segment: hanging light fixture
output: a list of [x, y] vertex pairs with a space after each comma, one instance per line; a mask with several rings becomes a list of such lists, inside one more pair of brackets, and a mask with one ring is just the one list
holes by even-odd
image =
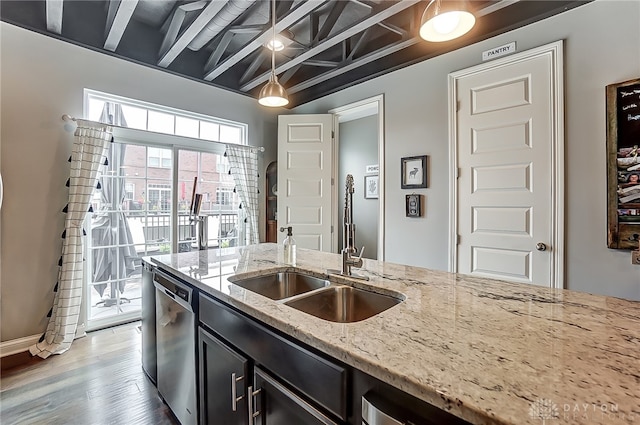
[[453, 1], [431, 0], [423, 13], [420, 28], [420, 36], [425, 40], [435, 42], [448, 41], [459, 37], [465, 34], [472, 29], [475, 24], [475, 18], [473, 14], [466, 10], [466, 3], [462, 1]]
[[[288, 96], [285, 89], [278, 81], [275, 71], [275, 49], [271, 49], [271, 74], [268, 83], [261, 89], [258, 101], [261, 105], [271, 107], [278, 107], [287, 105], [289, 103]], [[275, 27], [276, 23], [275, 8], [275, 0], [272, 0], [272, 20], [273, 36], [272, 41], [276, 39], [276, 34]]]

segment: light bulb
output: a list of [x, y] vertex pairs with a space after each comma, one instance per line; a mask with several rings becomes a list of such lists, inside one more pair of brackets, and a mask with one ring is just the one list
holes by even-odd
[[280, 51], [284, 49], [284, 44], [281, 40], [276, 37], [276, 38], [270, 40], [266, 43], [266, 47], [271, 50], [278, 51]]
[[453, 32], [460, 23], [460, 19], [459, 12], [454, 11], [441, 14], [433, 18], [433, 29], [437, 32], [444, 35]]

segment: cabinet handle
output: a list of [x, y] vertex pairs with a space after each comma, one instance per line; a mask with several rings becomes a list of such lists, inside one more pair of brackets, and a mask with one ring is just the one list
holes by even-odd
[[259, 394], [261, 391], [261, 389], [257, 389], [256, 391], [253, 391], [253, 386], [249, 386], [248, 389], [248, 413], [249, 425], [254, 425], [255, 422], [254, 419], [261, 414], [260, 413], [259, 411], [254, 412], [253, 405], [253, 401], [255, 396]]
[[237, 392], [237, 382], [241, 381], [244, 377], [245, 376], [236, 377], [236, 373], [232, 373], [231, 376], [231, 384], [232, 406], [232, 411], [237, 411], [237, 402], [241, 400], [244, 396], [245, 395], [242, 395], [238, 397], [236, 396]]

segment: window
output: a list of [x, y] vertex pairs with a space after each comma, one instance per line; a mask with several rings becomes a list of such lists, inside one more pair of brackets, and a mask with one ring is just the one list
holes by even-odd
[[171, 158], [172, 154], [171, 150], [165, 149], [155, 148], [149, 147], [147, 161], [148, 159], [148, 167], [167, 168], [171, 168], [172, 164], [172, 160]]
[[148, 199], [149, 209], [152, 211], [169, 211], [171, 204], [171, 185], [157, 184], [149, 184], [148, 191]]
[[243, 210], [239, 208], [239, 197], [233, 191], [234, 185], [232, 176], [228, 174], [229, 165], [221, 142], [246, 144], [246, 125], [86, 90], [85, 95], [85, 117], [98, 121], [107, 103], [120, 103], [128, 128], [116, 128], [114, 148], [109, 159], [109, 165], [102, 167], [99, 174], [102, 184], [92, 198], [93, 211], [86, 219], [87, 238], [86, 257], [88, 262], [84, 301], [88, 329], [94, 329], [140, 318], [141, 288], [140, 258], [149, 255], [198, 250], [192, 220], [189, 210], [193, 189], [194, 177], [197, 177], [197, 192], [204, 196], [199, 214], [207, 217], [209, 248], [234, 246], [244, 239], [245, 229]]
[[134, 200], [135, 192], [135, 184], [133, 183], [127, 183], [129, 182], [125, 183], [125, 200], [129, 200], [130, 201]]
[[[247, 124], [239, 123], [172, 108], [85, 89], [85, 117], [98, 122], [105, 104], [109, 102], [121, 105], [127, 127], [137, 129], [180, 136], [231, 144], [247, 144]], [[168, 167], [165, 165], [150, 165], [152, 167]]]
[[216, 191], [216, 204], [223, 205], [230, 205], [232, 197], [233, 197], [233, 192], [231, 189], [227, 189], [217, 188]]

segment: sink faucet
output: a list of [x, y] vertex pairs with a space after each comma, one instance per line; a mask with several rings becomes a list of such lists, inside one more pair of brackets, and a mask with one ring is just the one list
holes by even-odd
[[364, 245], [362, 248], [358, 257], [353, 257], [357, 252], [355, 241], [356, 226], [353, 222], [353, 217], [352, 198], [354, 191], [354, 182], [352, 174], [348, 174], [346, 178], [345, 193], [344, 222], [342, 260], [342, 268], [340, 274], [343, 275], [368, 280], [368, 277], [351, 273], [351, 267], [361, 268], [363, 265], [362, 255], [364, 251]]

